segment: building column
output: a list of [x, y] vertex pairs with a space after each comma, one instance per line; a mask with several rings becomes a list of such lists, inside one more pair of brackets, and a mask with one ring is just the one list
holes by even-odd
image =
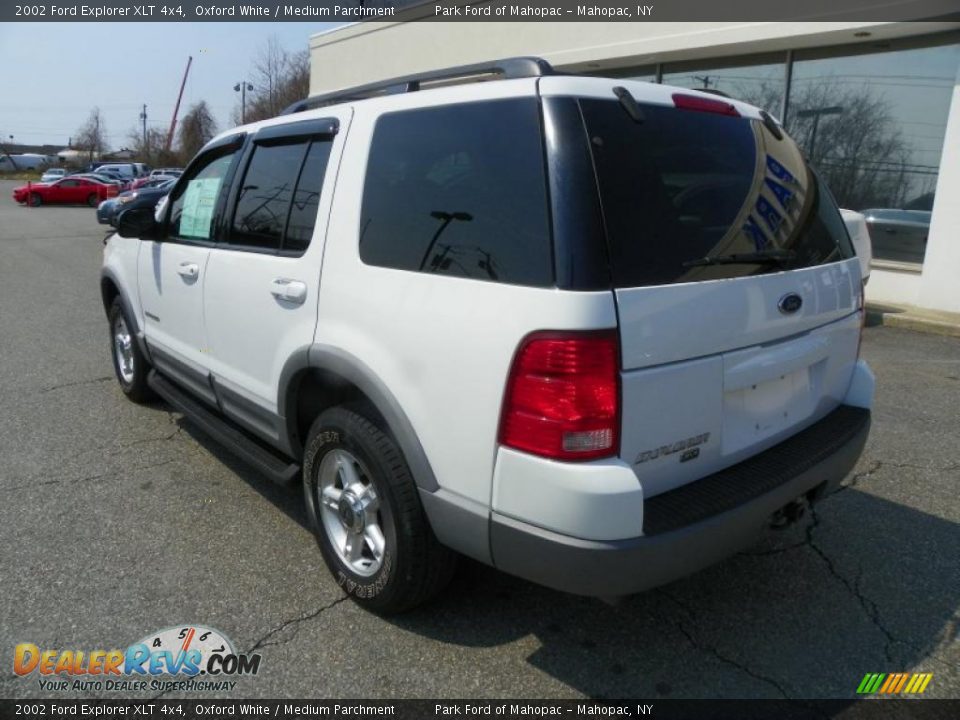
[[932, 310], [960, 313], [960, 68], [958, 68], [947, 123], [926, 250], [917, 301], [919, 307]]

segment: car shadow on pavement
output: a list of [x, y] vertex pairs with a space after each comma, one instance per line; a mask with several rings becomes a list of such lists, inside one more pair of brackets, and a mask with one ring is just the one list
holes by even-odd
[[725, 562], [667, 586], [609, 604], [545, 589], [473, 563], [463, 570], [450, 590], [433, 605], [390, 621], [403, 628], [442, 642], [469, 647], [500, 645], [532, 633], [539, 643], [526, 662], [562, 683], [590, 697], [688, 697], [851, 698], [867, 672], [933, 671], [948, 669], [934, 655], [957, 640], [958, 606], [955, 578], [960, 577], [960, 528], [955, 524], [854, 489], [845, 489], [822, 502], [815, 512], [787, 531], [771, 532], [752, 547]]
[[[401, 630], [447, 644], [472, 649], [493, 648], [532, 638], [535, 646], [525, 662], [571, 689], [592, 698], [852, 698], [866, 672], [933, 671], [934, 679], [926, 694], [935, 696], [937, 670], [948, 671], [939, 653], [957, 640], [958, 604], [955, 579], [960, 576], [960, 529], [957, 524], [853, 488], [843, 488], [817, 505], [816, 509], [787, 530], [769, 531], [756, 544], [724, 562], [662, 588], [612, 602], [576, 596], [544, 588], [464, 558], [451, 585], [429, 605], [385, 620]], [[299, 483], [280, 487], [239, 461], [188, 421], [180, 420], [185, 431], [247, 484], [301, 526], [309, 528]], [[947, 695], [956, 679], [944, 683]]]

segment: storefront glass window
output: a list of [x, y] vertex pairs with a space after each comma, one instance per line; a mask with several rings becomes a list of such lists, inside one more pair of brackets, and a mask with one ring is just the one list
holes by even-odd
[[840, 206], [866, 214], [876, 259], [915, 263], [923, 261], [948, 113], [960, 61], [960, 44], [931, 47], [883, 51], [855, 55], [805, 58], [800, 52], [795, 55], [787, 121], [788, 131], [804, 149], [833, 192]]

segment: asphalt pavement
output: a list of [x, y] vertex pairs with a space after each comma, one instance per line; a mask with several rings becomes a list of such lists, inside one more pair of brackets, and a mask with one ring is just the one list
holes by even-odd
[[11, 181], [0, 181], [0, 668], [0, 697], [48, 696], [34, 677], [20, 678], [12, 673], [13, 647], [22, 641], [57, 649], [120, 649], [160, 628], [196, 623], [222, 630], [239, 648], [262, 654], [260, 674], [241, 679], [232, 696], [253, 697], [783, 698], [851, 698], [866, 672], [932, 672], [927, 697], [960, 697], [960, 646], [957, 641], [960, 597], [960, 340], [886, 327], [867, 328], [862, 351], [879, 378], [874, 424], [865, 455], [845, 485], [796, 526], [766, 535], [740, 555], [691, 577], [613, 605], [554, 592], [472, 563], [464, 563], [449, 590], [427, 607], [388, 621], [361, 610], [345, 598], [328, 574], [305, 520], [299, 488], [280, 488], [237, 461], [165, 405], [136, 406], [125, 399], [113, 379], [107, 331], [98, 289], [103, 232], [88, 207], [17, 207], [10, 198]]

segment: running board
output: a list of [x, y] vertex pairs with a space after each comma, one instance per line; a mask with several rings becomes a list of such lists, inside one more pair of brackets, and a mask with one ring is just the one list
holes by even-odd
[[252, 466], [275, 482], [285, 485], [290, 483], [299, 475], [300, 466], [287, 460], [261, 443], [250, 437], [229, 421], [221, 417], [193, 398], [155, 370], [151, 370], [146, 383], [163, 399], [201, 428], [205, 433], [239, 458]]

